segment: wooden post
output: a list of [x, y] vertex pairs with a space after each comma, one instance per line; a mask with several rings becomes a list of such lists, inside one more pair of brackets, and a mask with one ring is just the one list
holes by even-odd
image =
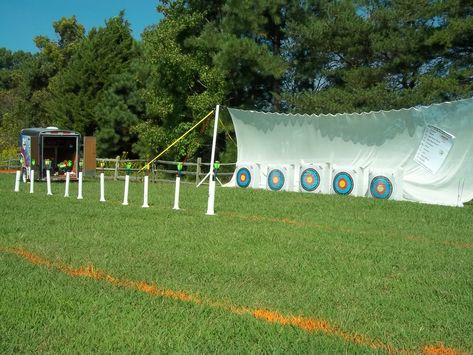
[[115, 179], [115, 182], [118, 178], [118, 176], [120, 161], [120, 156], [117, 156], [115, 162], [114, 181]]
[[199, 157], [197, 158], [196, 175], [196, 184], [197, 186], [200, 182], [201, 166], [202, 161], [201, 157]]

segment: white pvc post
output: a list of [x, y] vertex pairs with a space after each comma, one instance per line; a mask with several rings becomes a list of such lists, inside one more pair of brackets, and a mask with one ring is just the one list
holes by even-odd
[[50, 170], [48, 169], [46, 170], [47, 186], [47, 195], [52, 195], [51, 185], [51, 181]]
[[128, 205], [128, 201], [129, 183], [129, 174], [125, 175], [125, 181], [124, 192], [124, 196], [122, 205]]
[[143, 203], [142, 207], [144, 208], [148, 208], [149, 207], [148, 202], [148, 183], [149, 178], [146, 174], [146, 176], [144, 176], [144, 188]]
[[180, 178], [178, 174], [176, 177], [175, 193], [174, 202], [174, 204], [173, 209], [177, 210], [181, 209], [179, 207], [179, 202], [180, 184]]
[[27, 168], [26, 168], [22, 171], [24, 171], [23, 175], [22, 179], [23, 177], [23, 182], [26, 183], [27, 181]]
[[214, 128], [212, 146], [210, 166], [209, 186], [208, 203], [207, 215], [215, 215], [214, 209], [215, 191], [215, 177], [214, 166], [216, 145], [217, 131], [218, 125], [219, 109], [219, 105], [216, 106]]
[[34, 193], [34, 169], [31, 169], [30, 174], [30, 191], [28, 192], [33, 193]]
[[82, 190], [82, 188], [83, 174], [81, 170], [78, 175], [78, 194], [77, 199], [83, 199]]
[[100, 173], [100, 202], [106, 202], [105, 197], [104, 180], [104, 172]]
[[20, 181], [21, 175], [21, 171], [19, 170], [16, 171], [15, 183], [14, 192], [19, 192]]
[[65, 189], [64, 197], [69, 197], [69, 192], [70, 176], [70, 172], [66, 172], [66, 176]]

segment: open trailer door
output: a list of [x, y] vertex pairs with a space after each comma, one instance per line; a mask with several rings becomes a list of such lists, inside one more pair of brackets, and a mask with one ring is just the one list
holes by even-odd
[[79, 159], [79, 140], [80, 136], [77, 132], [57, 130], [58, 131], [48, 131], [41, 134], [41, 138], [42, 155], [43, 161], [50, 160], [51, 174], [54, 179], [61, 179], [65, 178], [66, 172], [70, 172], [71, 179], [77, 179]]
[[84, 155], [84, 162], [83, 171], [85, 176], [95, 176], [96, 170], [96, 138], [92, 136], [85, 136], [84, 139], [83, 151]]

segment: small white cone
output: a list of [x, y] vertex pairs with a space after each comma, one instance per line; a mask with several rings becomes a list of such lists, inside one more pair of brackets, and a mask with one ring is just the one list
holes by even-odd
[[82, 171], [80, 171], [78, 177], [78, 194], [77, 199], [83, 199], [82, 190], [82, 185], [83, 175]]
[[47, 187], [47, 195], [52, 195], [51, 184], [51, 180], [50, 171], [48, 168], [46, 171]]
[[66, 177], [65, 188], [65, 192], [64, 197], [69, 197], [69, 192], [70, 176], [70, 172], [66, 172]]
[[210, 177], [209, 186], [208, 206], [207, 213], [205, 214], [210, 215], [214, 215], [215, 213], [214, 208], [215, 192], [216, 184], [212, 176]]
[[175, 193], [174, 204], [173, 209], [175, 210], [179, 210], [179, 203], [180, 185], [180, 178], [181, 177], [177, 176], [176, 177]]
[[143, 203], [142, 207], [144, 208], [148, 208], [149, 207], [148, 202], [148, 186], [149, 178], [150, 177], [146, 176], [144, 178], [144, 188]]
[[129, 183], [129, 175], [126, 175], [125, 178], [124, 195], [123, 201], [122, 205], [128, 205], [128, 201]]
[[21, 175], [21, 171], [19, 170], [16, 171], [15, 183], [14, 192], [19, 192], [20, 180]]
[[30, 173], [30, 191], [28, 192], [33, 193], [34, 193], [34, 170], [32, 169]]
[[104, 175], [103, 171], [100, 175], [100, 202], [104, 202], [106, 201], [105, 198], [104, 179]]

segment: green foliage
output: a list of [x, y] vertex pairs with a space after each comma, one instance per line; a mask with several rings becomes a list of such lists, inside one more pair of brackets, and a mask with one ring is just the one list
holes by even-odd
[[12, 147], [5, 148], [0, 151], [0, 161], [5, 161], [12, 158], [18, 158], [18, 147], [16, 146], [10, 146]]
[[[458, 1], [423, 1], [415, 2], [345, 1], [340, 3], [322, 2], [318, 12], [308, 17], [308, 22], [292, 22], [290, 31], [294, 39], [294, 47], [297, 54], [291, 63], [296, 73], [302, 68], [301, 75], [294, 75], [295, 87], [294, 93], [286, 93], [286, 97], [296, 112], [320, 112], [327, 113], [363, 111], [398, 108], [469, 97], [473, 91], [471, 52], [465, 41], [473, 39], [473, 30], [471, 18], [472, 5], [460, 5]], [[304, 83], [303, 87], [298, 87], [297, 81]], [[459, 22], [462, 30], [458, 30]]]
[[[201, 0], [162, 0], [157, 8], [165, 18], [145, 30], [140, 41], [134, 40], [123, 12], [109, 19], [104, 26], [86, 31], [74, 16], [61, 18], [52, 24], [57, 40], [38, 35], [34, 40], [40, 52], [34, 55], [0, 48], [0, 148], [16, 145], [19, 129], [29, 126], [54, 125], [79, 131], [82, 135], [96, 135], [98, 155], [113, 156], [128, 152], [145, 158], [160, 152], [218, 104], [250, 109], [315, 113], [330, 113], [394, 109], [470, 97], [473, 93], [473, 4], [464, 0], [386, 1], [382, 0], [330, 1], [259, 0], [253, 1], [221, 0], [209, 2]], [[211, 133], [208, 122], [167, 153], [166, 158], [179, 160], [197, 155], [209, 158]], [[219, 144], [222, 156], [233, 157], [235, 149], [232, 142], [224, 138]]]
[[125, 151], [130, 151], [135, 138], [130, 133], [130, 128], [139, 122], [138, 116], [146, 109], [138, 92], [140, 88], [139, 69], [134, 61], [138, 57], [139, 52], [131, 35], [129, 25], [124, 19], [122, 14], [108, 20], [104, 28], [92, 29], [86, 37], [78, 45], [67, 66], [52, 79], [50, 87], [52, 98], [47, 106], [51, 118], [58, 126], [76, 130], [85, 135], [97, 135], [97, 151], [99, 155], [115, 155]]
[[35, 44], [56, 68], [58, 70], [66, 66], [71, 57], [77, 50], [78, 45], [84, 37], [85, 33], [85, 29], [83, 25], [79, 24], [74, 16], [68, 18], [62, 17], [60, 20], [53, 22], [53, 28], [59, 39], [56, 41], [50, 39], [44, 36], [39, 36], [35, 37]]

